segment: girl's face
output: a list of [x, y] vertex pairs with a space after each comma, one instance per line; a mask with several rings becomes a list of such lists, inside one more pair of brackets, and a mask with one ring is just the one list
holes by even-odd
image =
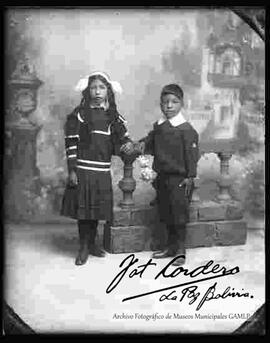
[[96, 79], [91, 82], [89, 89], [91, 102], [93, 102], [98, 105], [104, 102], [107, 98], [107, 88], [105, 84], [100, 80], [98, 79]]
[[183, 106], [183, 103], [179, 98], [172, 94], [166, 94], [162, 96], [160, 105], [162, 111], [167, 118], [168, 119], [170, 119], [177, 115]]

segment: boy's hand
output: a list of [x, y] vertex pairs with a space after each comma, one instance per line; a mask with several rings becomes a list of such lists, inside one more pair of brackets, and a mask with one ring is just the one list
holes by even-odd
[[126, 153], [124, 154], [131, 155], [134, 151], [134, 147], [132, 142], [128, 142], [124, 144], [123, 144], [120, 149], [120, 151]]
[[69, 183], [70, 186], [74, 187], [78, 185], [78, 180], [76, 172], [73, 169], [69, 174], [69, 175], [68, 179]]
[[144, 154], [145, 147], [145, 143], [143, 142], [135, 142], [134, 145], [134, 149], [136, 152], [137, 153], [141, 155]]
[[185, 186], [185, 196], [189, 198], [190, 198], [193, 188], [194, 184], [194, 182], [193, 178], [187, 178], [183, 180], [179, 185], [179, 187]]

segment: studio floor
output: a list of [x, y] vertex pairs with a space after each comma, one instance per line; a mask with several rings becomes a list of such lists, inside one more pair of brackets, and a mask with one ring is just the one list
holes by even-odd
[[[4, 293], [7, 304], [38, 334], [69, 333], [186, 333], [199, 334], [203, 333], [214, 334], [219, 333], [230, 334], [246, 321], [265, 301], [265, 266], [264, 229], [249, 229], [246, 245], [237, 246], [187, 249], [187, 262], [184, 267], [190, 271], [213, 260], [213, 265], [218, 264], [228, 270], [238, 266], [238, 273], [191, 284], [197, 287], [198, 298], [192, 304], [192, 297], [188, 298], [188, 291], [183, 298], [185, 285], [175, 289], [176, 300], [159, 300], [163, 294], [168, 295], [171, 291], [166, 290], [126, 301], [121, 301], [125, 298], [212, 276], [216, 274], [199, 275], [193, 279], [181, 273], [173, 278], [159, 277], [155, 279], [156, 275], [169, 263], [170, 259], [154, 260], [156, 266], [148, 266], [142, 274], [130, 277], [126, 274], [115, 288], [107, 294], [106, 290], [114, 278], [127, 264], [128, 260], [120, 267], [121, 262], [131, 254], [106, 254], [105, 258], [90, 257], [85, 265], [78, 267], [74, 263], [78, 247], [76, 222], [62, 224], [45, 224], [19, 225], [9, 224], [5, 225]], [[248, 296], [218, 298], [205, 301], [200, 309], [196, 309], [203, 297], [216, 282], [214, 295], [221, 294], [230, 286], [230, 292], [237, 292]], [[151, 257], [151, 251], [135, 253], [138, 262], [129, 270], [129, 274], [135, 268], [148, 262]], [[99, 228], [99, 241], [102, 242], [102, 224]], [[172, 272], [177, 267], [169, 267]]]

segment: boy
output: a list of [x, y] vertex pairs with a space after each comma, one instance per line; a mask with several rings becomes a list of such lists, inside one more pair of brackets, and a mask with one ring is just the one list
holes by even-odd
[[160, 105], [164, 116], [154, 124], [153, 129], [148, 135], [137, 143], [134, 148], [142, 154], [151, 154], [154, 156], [153, 169], [157, 174], [156, 182], [157, 198], [157, 203], [160, 216], [160, 220], [166, 223], [168, 236], [167, 247], [164, 251], [158, 251], [153, 254], [153, 258], [162, 258], [179, 256], [172, 265], [179, 266], [185, 263], [185, 246], [186, 224], [189, 218], [189, 205], [192, 195], [194, 185], [193, 180], [196, 176], [198, 157], [198, 134], [192, 126], [186, 121], [181, 112], [181, 110], [184, 104], [183, 100], [184, 96], [182, 89], [176, 84], [168, 84], [162, 90], [160, 100]]

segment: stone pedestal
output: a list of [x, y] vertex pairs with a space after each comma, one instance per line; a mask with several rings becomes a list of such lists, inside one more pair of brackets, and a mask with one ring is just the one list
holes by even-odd
[[[247, 228], [246, 224], [243, 220], [243, 210], [240, 203], [235, 201], [231, 201], [226, 203], [219, 203], [211, 201], [197, 204], [190, 207], [190, 221], [187, 225], [186, 248], [234, 245], [240, 245], [246, 243]], [[106, 224], [104, 230], [104, 248], [111, 253], [126, 253], [155, 250], [165, 247], [167, 236], [165, 226], [159, 222], [157, 209], [156, 207], [138, 208], [127, 210], [115, 207], [114, 212], [114, 221], [109, 225]]]
[[[111, 225], [105, 223], [104, 232], [104, 247], [108, 252], [113, 253], [131, 252], [148, 250], [157, 249], [162, 246], [162, 244], [165, 240], [166, 236], [165, 229], [162, 224], [158, 223], [156, 209], [150, 206], [140, 208], [124, 209], [117, 207], [114, 208], [114, 219]], [[163, 240], [159, 239], [163, 236]]]
[[19, 125], [11, 125], [7, 127], [10, 137], [10, 145], [9, 149], [11, 154], [5, 157], [5, 178], [6, 182], [5, 197], [5, 210], [6, 218], [14, 221], [30, 218], [34, 213], [34, 196], [40, 192], [39, 175], [39, 171], [36, 165], [36, 137], [40, 128], [30, 125]]

